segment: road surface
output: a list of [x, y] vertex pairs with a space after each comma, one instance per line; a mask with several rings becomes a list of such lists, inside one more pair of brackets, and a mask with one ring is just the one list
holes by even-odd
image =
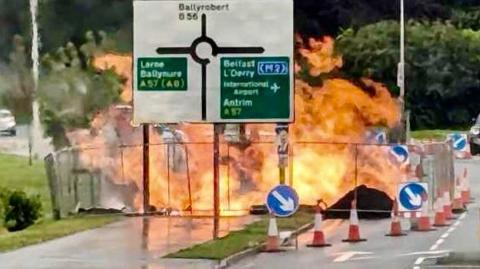
[[[443, 227], [431, 232], [409, 232], [407, 236], [399, 237], [385, 237], [384, 235], [389, 228], [390, 220], [360, 221], [360, 235], [369, 241], [353, 244], [340, 242], [347, 236], [348, 221], [329, 220], [324, 223], [324, 231], [327, 237], [327, 242], [333, 245], [328, 248], [307, 248], [306, 246], [312, 239], [313, 230], [299, 237], [299, 250], [292, 249], [286, 252], [278, 253], [262, 253], [252, 257], [243, 259], [230, 268], [237, 269], [262, 269], [283, 268], [288, 269], [292, 268], [299, 269], [325, 268], [332, 269], [370, 269], [377, 268], [400, 269], [441, 268], [433, 266], [431, 261], [436, 257], [445, 255], [450, 251], [480, 251], [479, 224], [479, 214], [480, 202], [468, 205], [468, 212], [457, 216], [457, 220], [452, 220], [449, 227]], [[480, 197], [480, 162], [469, 169], [473, 176], [479, 180], [470, 182], [472, 191], [473, 197]]]
[[[16, 136], [12, 136], [0, 135], [0, 152], [22, 156], [29, 156], [29, 145], [28, 141], [29, 135], [28, 127], [25, 125], [17, 125], [17, 132]], [[42, 139], [38, 144], [39, 158], [42, 158], [49, 153], [54, 150], [50, 144], [50, 139]]]
[[[101, 228], [84, 232], [6, 253], [0, 254], [0, 268], [11, 269], [101, 269], [160, 269], [173, 268], [182, 269], [184, 265], [188, 267], [189, 262], [178, 263], [173, 259], [163, 260], [162, 256], [194, 244], [210, 240], [212, 236], [212, 220], [207, 218], [151, 217], [147, 218], [133, 217], [123, 221], [111, 224]], [[250, 216], [236, 218], [221, 218], [220, 223], [220, 235], [224, 235], [230, 231], [237, 230], [256, 219]], [[190, 261], [197, 268], [212, 268], [216, 263], [209, 261]], [[196, 266], [200, 263], [203, 267]]]

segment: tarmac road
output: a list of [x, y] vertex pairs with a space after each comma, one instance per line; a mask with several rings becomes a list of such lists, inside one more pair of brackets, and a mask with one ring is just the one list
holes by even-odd
[[[164, 260], [160, 258], [171, 252], [211, 239], [212, 235], [212, 220], [208, 218], [154, 217], [133, 217], [122, 221], [108, 225], [102, 228], [87, 231], [9, 252], [0, 254], [0, 268], [7, 269], [147, 269], [194, 268], [204, 268], [213, 269], [216, 263], [209, 261], [184, 261], [180, 263], [173, 259]], [[220, 218], [220, 236], [224, 235], [229, 231], [237, 230], [256, 219], [252, 216], [233, 218]]]
[[[307, 248], [306, 246], [312, 238], [313, 230], [299, 237], [299, 250], [292, 249], [286, 252], [278, 253], [263, 253], [242, 260], [230, 268], [239, 269], [262, 269], [281, 268], [288, 269], [292, 268], [305, 269], [319, 268], [338, 269], [404, 269], [437, 268], [430, 265], [433, 258], [445, 255], [450, 251], [480, 251], [480, 239], [478, 235], [480, 222], [479, 211], [479, 203], [469, 205], [467, 214], [457, 215], [457, 220], [450, 221], [450, 227], [442, 227], [430, 232], [409, 232], [407, 236], [399, 237], [385, 237], [384, 235], [389, 228], [390, 220], [370, 221], [360, 221], [360, 234], [369, 241], [353, 244], [340, 242], [347, 236], [348, 221], [326, 221], [324, 224], [327, 242], [332, 244], [332, 247], [324, 248]], [[473, 177], [479, 179], [479, 181], [470, 182], [473, 197], [480, 197], [480, 162], [476, 162], [469, 170]]]
[[[28, 140], [29, 136], [28, 125], [17, 125], [17, 132], [16, 136], [0, 135], [0, 152], [4, 153], [17, 155], [24, 156], [28, 156], [29, 154]], [[42, 158], [53, 150], [49, 139], [44, 139], [38, 143], [38, 147], [39, 153], [39, 157]]]

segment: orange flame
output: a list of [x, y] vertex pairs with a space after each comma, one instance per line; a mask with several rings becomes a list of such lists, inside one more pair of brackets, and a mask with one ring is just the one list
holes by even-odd
[[[330, 204], [358, 184], [368, 184], [392, 195], [400, 174], [399, 167], [389, 162], [387, 147], [375, 146], [355, 146], [346, 143], [365, 143], [365, 135], [371, 126], [393, 127], [399, 120], [399, 107], [385, 86], [368, 79], [362, 79], [361, 83], [368, 92], [344, 79], [325, 79], [322, 86], [312, 86], [308, 82], [296, 79], [295, 99], [296, 121], [291, 126], [292, 160], [288, 168], [288, 182], [292, 183], [301, 198], [301, 203], [313, 203], [321, 197]], [[212, 208], [212, 157], [211, 144], [202, 144], [151, 146], [151, 203], [159, 208], [169, 206], [179, 209], [188, 209], [191, 200], [195, 210]], [[267, 137], [271, 140], [274, 135], [272, 124], [249, 124], [247, 128], [248, 142], [231, 144], [227, 149], [226, 140], [222, 147], [221, 192], [221, 209], [245, 209], [254, 204], [263, 203], [267, 191], [278, 182], [277, 152], [274, 144], [255, 143]], [[107, 145], [138, 144], [141, 140], [141, 131], [125, 124], [131, 121], [131, 113], [119, 113], [118, 109], [112, 108], [100, 113], [92, 126], [93, 131], [88, 134], [77, 131], [70, 133], [69, 138], [77, 144], [96, 143]], [[90, 161], [87, 165], [97, 169], [110, 171], [109, 177], [117, 183], [134, 182], [137, 189], [133, 205], [138, 209], [141, 204], [141, 176], [142, 162], [141, 146], [124, 149], [122, 153], [123, 166], [118, 163], [118, 147], [113, 154], [104, 148], [101, 152], [82, 152], [83, 160], [110, 159], [113, 164], [100, 161]], [[342, 58], [334, 53], [334, 39], [327, 37], [322, 40], [309, 39], [308, 49], [300, 41], [299, 53], [308, 65], [310, 75], [315, 77], [342, 67]], [[115, 68], [116, 72], [127, 80], [122, 96], [124, 102], [131, 102], [132, 56], [107, 54], [95, 59], [94, 65], [100, 69]], [[174, 132], [183, 142], [210, 141], [213, 130], [212, 126], [183, 124]], [[151, 144], [166, 142], [169, 138], [152, 129]], [[108, 136], [108, 128], [113, 128], [120, 142]], [[300, 64], [296, 63], [296, 69], [300, 68]]]

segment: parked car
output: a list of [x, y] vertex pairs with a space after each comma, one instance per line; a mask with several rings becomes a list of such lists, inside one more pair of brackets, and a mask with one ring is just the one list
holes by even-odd
[[470, 129], [469, 133], [468, 134], [468, 139], [470, 146], [470, 151], [472, 155], [475, 155], [480, 154], [480, 113], [475, 120], [474, 118], [473, 121], [473, 125]]
[[7, 134], [13, 136], [17, 135], [16, 134], [16, 122], [14, 117], [12, 113], [8, 110], [4, 109], [0, 109], [0, 133], [3, 134]]

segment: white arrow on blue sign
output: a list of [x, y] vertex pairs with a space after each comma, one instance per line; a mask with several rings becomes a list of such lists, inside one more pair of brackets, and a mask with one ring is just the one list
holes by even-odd
[[467, 145], [467, 139], [466, 135], [457, 133], [455, 133], [451, 135], [450, 136], [453, 142], [453, 146], [454, 150], [461, 151], [465, 150]]
[[401, 183], [399, 186], [398, 199], [399, 207], [399, 211], [405, 212], [406, 211], [417, 211], [421, 210], [423, 203], [428, 200], [428, 187], [427, 183], [411, 182], [407, 183]]
[[398, 144], [399, 145], [393, 145], [390, 150], [391, 155], [393, 156], [395, 161], [401, 164], [408, 163], [409, 161], [409, 153], [408, 148], [407, 146]]
[[286, 217], [290, 216], [295, 213], [298, 209], [299, 205], [299, 197], [294, 189], [286, 185], [281, 184], [273, 188], [268, 194], [266, 203], [269, 210], [273, 214], [278, 217]]

